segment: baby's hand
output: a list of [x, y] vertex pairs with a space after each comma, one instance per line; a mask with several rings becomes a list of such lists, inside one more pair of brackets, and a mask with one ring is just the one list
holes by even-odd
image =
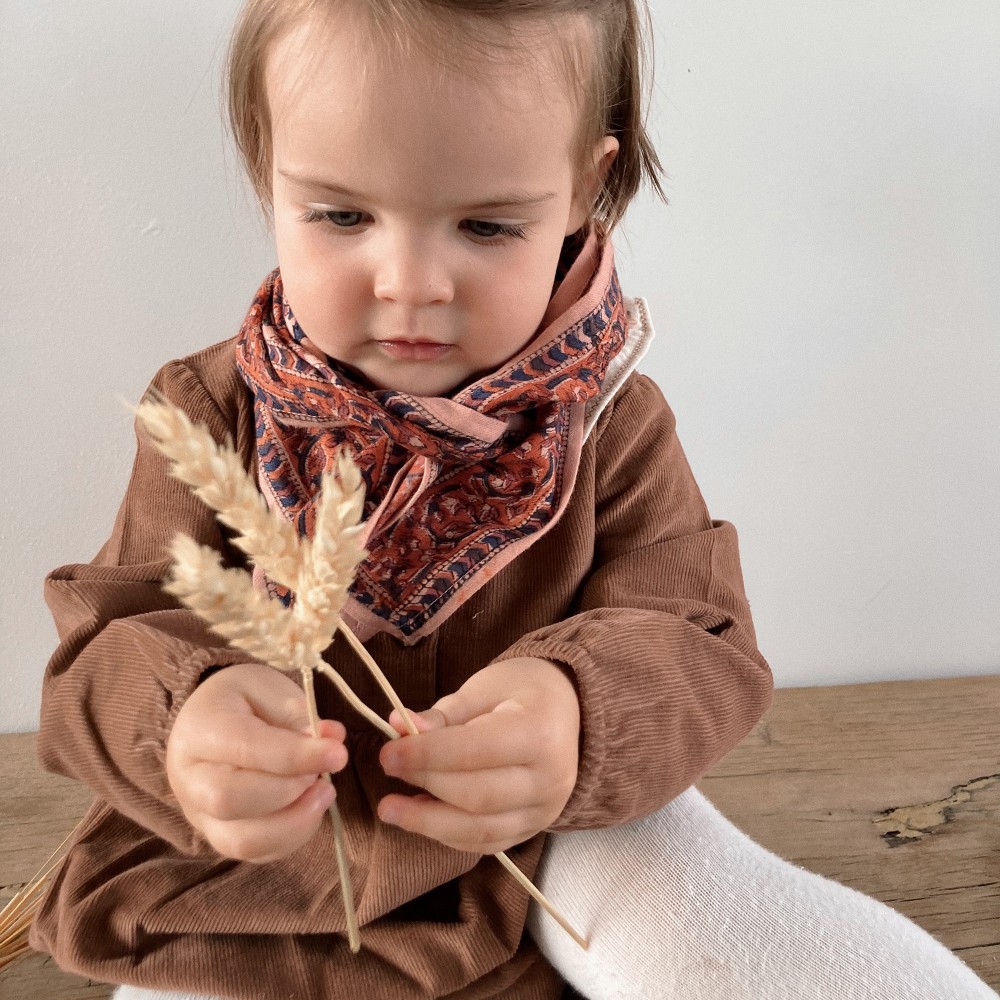
[[[384, 745], [380, 758], [385, 771], [432, 794], [411, 796], [387, 794], [377, 808], [381, 819], [463, 851], [487, 854], [498, 852], [523, 841], [551, 825], [561, 813], [575, 785], [577, 775], [580, 710], [574, 683], [563, 669], [550, 661], [530, 657], [497, 662], [477, 672], [455, 693], [444, 698], [422, 714], [411, 713], [420, 732]], [[389, 721], [401, 733], [408, 732], [395, 711]]]
[[313, 836], [335, 795], [332, 785], [319, 774], [341, 770], [347, 762], [344, 725], [336, 721], [322, 720], [318, 739], [311, 736], [304, 694], [291, 678], [262, 664], [241, 664], [225, 668], [207, 678], [191, 695], [177, 715], [167, 743], [166, 766], [168, 780], [186, 817], [220, 854], [257, 863], [275, 860], [291, 853]]

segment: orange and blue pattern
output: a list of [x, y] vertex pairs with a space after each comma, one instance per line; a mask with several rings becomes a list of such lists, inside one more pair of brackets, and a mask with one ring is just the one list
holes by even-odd
[[626, 341], [626, 312], [614, 266], [600, 269], [607, 283], [592, 309], [564, 327], [548, 328], [538, 344], [497, 371], [456, 392], [449, 400], [424, 398], [364, 385], [311, 345], [283, 295], [280, 272], [271, 273], [258, 291], [238, 338], [237, 364], [254, 397], [259, 477], [266, 496], [308, 537], [313, 531], [314, 503], [321, 476], [338, 449], [347, 447], [360, 468], [366, 487], [367, 557], [360, 567], [351, 593], [354, 600], [404, 641], [430, 624], [448, 606], [464, 599], [463, 588], [475, 589], [502, 564], [508, 547], [542, 533], [562, 506], [569, 488], [565, 471], [571, 419], [578, 419], [583, 404], [600, 392], [608, 364]]

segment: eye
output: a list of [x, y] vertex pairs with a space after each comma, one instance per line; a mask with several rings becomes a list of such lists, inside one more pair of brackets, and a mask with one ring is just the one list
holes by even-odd
[[365, 214], [359, 211], [345, 211], [310, 208], [301, 217], [301, 221], [308, 223], [327, 222], [338, 228], [347, 229], [353, 228], [364, 222]]
[[526, 228], [522, 226], [469, 219], [464, 221], [460, 224], [474, 237], [483, 242], [498, 243], [509, 238], [523, 239], [526, 235]]

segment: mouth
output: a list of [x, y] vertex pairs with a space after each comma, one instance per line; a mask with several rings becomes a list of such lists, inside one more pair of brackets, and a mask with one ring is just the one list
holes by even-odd
[[440, 359], [453, 349], [453, 345], [430, 341], [416, 341], [399, 339], [397, 340], [381, 340], [377, 341], [379, 348], [391, 357], [399, 360], [418, 361], [431, 361]]

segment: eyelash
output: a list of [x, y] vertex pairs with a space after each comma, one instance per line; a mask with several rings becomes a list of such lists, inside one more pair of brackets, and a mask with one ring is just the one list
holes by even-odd
[[[469, 231], [471, 238], [482, 245], [499, 245], [511, 239], [525, 239], [527, 235], [527, 227], [500, 223], [492, 223], [471, 219], [463, 221], [463, 225], [471, 224], [489, 227], [495, 230], [492, 235], [486, 236]], [[325, 222], [337, 229], [349, 230], [360, 224], [364, 213], [343, 211], [308, 209], [299, 219], [305, 223], [320, 223]], [[336, 221], [339, 216], [341, 220], [345, 217], [358, 217], [356, 221], [346, 224]]]

